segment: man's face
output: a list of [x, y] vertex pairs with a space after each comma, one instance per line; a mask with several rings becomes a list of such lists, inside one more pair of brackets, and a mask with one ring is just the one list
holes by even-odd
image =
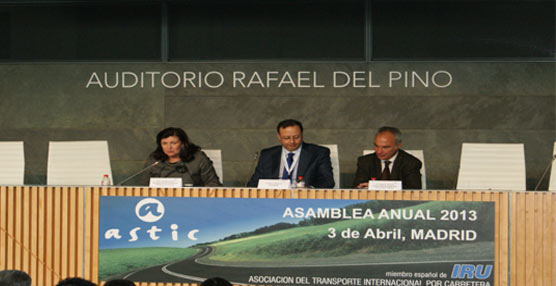
[[380, 133], [376, 135], [374, 142], [374, 146], [375, 152], [379, 160], [387, 160], [394, 156], [401, 147], [401, 143], [396, 145], [395, 140], [395, 135], [390, 132], [385, 131]]
[[285, 149], [289, 151], [294, 151], [299, 148], [303, 140], [303, 136], [299, 126], [289, 126], [284, 128], [280, 128], [278, 134], [277, 132], [277, 137], [280, 142]]

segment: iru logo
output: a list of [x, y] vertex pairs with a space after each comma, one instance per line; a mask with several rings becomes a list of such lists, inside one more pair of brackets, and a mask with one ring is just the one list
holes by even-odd
[[135, 210], [136, 216], [141, 220], [145, 222], [150, 223], [155, 222], [161, 219], [164, 215], [165, 209], [163, 204], [159, 200], [152, 198], [147, 198], [142, 200], [136, 205]]

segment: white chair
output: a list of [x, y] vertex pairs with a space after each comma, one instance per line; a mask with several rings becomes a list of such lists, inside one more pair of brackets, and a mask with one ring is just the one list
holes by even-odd
[[0, 184], [5, 185], [24, 185], [24, 170], [25, 166], [24, 153], [24, 141], [7, 141], [5, 142], [0, 142], [0, 162], [3, 162], [0, 166]]
[[462, 147], [459, 171], [456, 189], [469, 190], [485, 189], [488, 190], [513, 190], [522, 191], [526, 190], [526, 178], [524, 148], [524, 144], [518, 143], [508, 143], [504, 144], [492, 143], [463, 143]]
[[[426, 170], [425, 165], [424, 154], [423, 150], [403, 150], [417, 158], [422, 162], [421, 175], [422, 185], [422, 189], [426, 189]], [[370, 154], [376, 152], [373, 150], [365, 150], [364, 149], [363, 154], [364, 155]]]
[[213, 166], [217, 175], [219, 178], [221, 183], [223, 183], [223, 169], [222, 158], [222, 154], [220, 149], [203, 149], [202, 151], [206, 154], [213, 163]]
[[[556, 192], [556, 160], [553, 160], [552, 162], [550, 179], [549, 184], [548, 190], [554, 192]], [[556, 156], [556, 142], [554, 143], [553, 156]]]
[[47, 185], [100, 185], [102, 179], [105, 174], [109, 176], [111, 185], [113, 182], [107, 141], [50, 141], [49, 145], [47, 175]]
[[340, 168], [339, 161], [338, 148], [337, 144], [320, 144], [320, 146], [326, 147], [330, 149], [331, 164], [332, 164], [334, 179], [335, 183], [334, 188], [337, 189], [340, 187]]

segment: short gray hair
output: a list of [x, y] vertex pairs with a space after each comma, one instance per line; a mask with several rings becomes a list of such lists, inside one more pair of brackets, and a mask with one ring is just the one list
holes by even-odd
[[380, 127], [375, 135], [375, 137], [379, 134], [383, 132], [389, 132], [393, 134], [395, 138], [395, 143], [397, 144], [401, 144], [402, 142], [402, 135], [400, 129], [396, 128], [397, 127], [384, 126], [382, 127]]

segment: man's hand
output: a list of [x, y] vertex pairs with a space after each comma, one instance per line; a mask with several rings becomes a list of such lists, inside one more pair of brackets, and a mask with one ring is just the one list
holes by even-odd
[[364, 182], [362, 183], [361, 183], [358, 185], [357, 186], [358, 189], [368, 189], [368, 182]]

